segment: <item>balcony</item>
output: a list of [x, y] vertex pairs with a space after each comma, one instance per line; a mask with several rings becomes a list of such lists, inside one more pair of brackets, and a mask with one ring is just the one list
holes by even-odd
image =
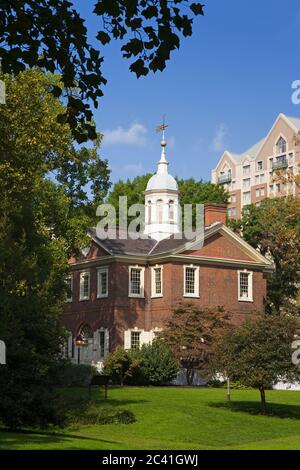
[[272, 163], [272, 170], [274, 171], [279, 170], [283, 170], [288, 168], [288, 161], [286, 157], [281, 157], [276, 160], [276, 161]]
[[228, 173], [221, 175], [220, 176], [218, 181], [220, 185], [229, 184], [232, 182], [232, 176], [231, 172], [228, 172]]

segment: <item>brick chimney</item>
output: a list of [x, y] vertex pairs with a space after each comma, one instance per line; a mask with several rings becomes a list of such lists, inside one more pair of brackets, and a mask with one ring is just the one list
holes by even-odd
[[206, 204], [204, 210], [205, 223], [205, 227], [211, 226], [212, 225], [216, 223], [219, 223], [226, 224], [227, 209], [227, 205], [225, 204], [217, 204], [209, 203], [211, 204]]

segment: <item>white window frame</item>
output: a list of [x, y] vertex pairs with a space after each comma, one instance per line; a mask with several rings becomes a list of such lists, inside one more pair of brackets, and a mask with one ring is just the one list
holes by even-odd
[[[244, 270], [242, 271], [238, 271], [238, 298], [239, 302], [253, 302], [253, 273], [252, 271]], [[241, 295], [240, 282], [241, 278], [241, 274], [247, 274], [248, 276], [248, 297], [244, 297]]]
[[[129, 292], [128, 294], [129, 298], [144, 298], [144, 282], [145, 272], [145, 268], [137, 265], [138, 266], [130, 266], [129, 269], [129, 284], [128, 289], [129, 287]], [[132, 293], [131, 284], [131, 271], [134, 270], [140, 270], [140, 294], [136, 294]]]
[[[200, 292], [199, 283], [200, 279], [199, 272], [200, 271], [199, 266], [191, 265], [186, 265], [183, 267], [184, 281], [184, 289], [183, 296], [187, 298], [200, 298]], [[192, 293], [187, 293], [186, 290], [186, 270], [191, 268], [195, 270], [195, 291], [192, 295]]]
[[70, 273], [67, 277], [67, 281], [71, 280], [70, 281], [72, 282], [70, 282], [71, 286], [71, 295], [67, 294], [66, 302], [68, 303], [72, 303], [73, 299], [73, 273]]
[[[163, 266], [157, 265], [152, 267], [151, 268], [151, 297], [154, 298], [159, 298], [163, 297]], [[158, 269], [160, 269], [161, 275], [161, 291], [158, 295], [156, 292], [156, 286], [155, 271]]]
[[[97, 268], [97, 298], [107, 298], [109, 294], [109, 290], [108, 275], [109, 271], [107, 267], [99, 267], [101, 268]], [[106, 275], [106, 291], [103, 295], [102, 290], [102, 276], [101, 276], [104, 272]]]
[[[90, 285], [91, 275], [90, 271], [84, 271], [80, 273], [79, 299], [81, 301], [86, 301], [90, 299]], [[83, 279], [85, 275], [88, 275], [88, 295], [86, 296], [83, 295]]]
[[257, 163], [257, 171], [259, 172], [264, 170], [264, 164], [263, 160], [259, 161]]

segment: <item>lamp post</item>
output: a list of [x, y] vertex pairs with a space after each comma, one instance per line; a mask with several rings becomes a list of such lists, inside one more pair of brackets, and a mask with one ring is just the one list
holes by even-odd
[[83, 333], [79, 333], [75, 339], [74, 341], [75, 345], [79, 348], [78, 349], [77, 363], [80, 364], [80, 348], [83, 347], [87, 347], [88, 345], [88, 340], [81, 334]]

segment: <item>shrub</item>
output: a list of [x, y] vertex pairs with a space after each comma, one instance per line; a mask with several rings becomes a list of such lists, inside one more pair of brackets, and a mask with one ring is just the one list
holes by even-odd
[[168, 346], [165, 345], [161, 339], [155, 339], [152, 344], [143, 345], [140, 350], [134, 352], [135, 357], [140, 361], [140, 375], [139, 380], [142, 380], [144, 384], [155, 385], [163, 385], [172, 382], [176, 377], [179, 369], [179, 365]]
[[110, 375], [114, 383], [119, 383], [121, 386], [134, 375], [138, 375], [136, 370], [140, 368], [140, 361], [128, 352], [121, 347], [117, 347], [115, 351], [111, 352], [107, 357], [104, 362], [104, 373]]
[[79, 364], [80, 365], [70, 363], [69, 361], [62, 361], [57, 365], [56, 376], [56, 385], [59, 387], [84, 387], [88, 386], [93, 375], [97, 375], [97, 369], [89, 365]]

